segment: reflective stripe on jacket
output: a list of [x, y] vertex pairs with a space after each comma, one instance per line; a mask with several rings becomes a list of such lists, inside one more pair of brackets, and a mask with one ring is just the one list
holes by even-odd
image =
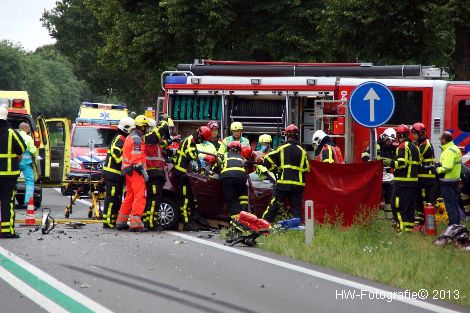
[[434, 150], [429, 140], [425, 138], [419, 145], [420, 161], [420, 165], [418, 175], [419, 180], [428, 181], [435, 181], [435, 175], [431, 169], [426, 169], [423, 167], [429, 167], [433, 165], [435, 161], [434, 157]]
[[[235, 139], [233, 136], [229, 136], [225, 138], [224, 139], [220, 144], [220, 146], [218, 150], [218, 154], [223, 155], [227, 152], [227, 148], [229, 143], [236, 140]], [[249, 141], [247, 138], [241, 136], [239, 140], [242, 147], [249, 146], [250, 146]]]
[[418, 180], [418, 170], [420, 161], [419, 156], [419, 151], [417, 147], [412, 143], [408, 139], [400, 144], [396, 151], [396, 160], [391, 162], [390, 166], [395, 169], [394, 174], [394, 181], [405, 183], [410, 183], [415, 184]]
[[112, 140], [104, 163], [103, 170], [104, 171], [108, 172], [113, 174], [120, 175], [121, 171], [122, 163], [122, 154], [123, 154], [122, 150], [124, 145], [125, 137], [121, 134], [117, 134]]
[[323, 147], [321, 152], [317, 158], [317, 160], [321, 161], [322, 162], [331, 163], [344, 164], [344, 160], [341, 151], [339, 147], [326, 144]]
[[5, 176], [18, 176], [20, 173], [18, 156], [22, 155], [25, 151], [26, 147], [24, 142], [20, 135], [14, 130], [10, 128], [6, 125], [6, 121], [2, 121], [2, 125], [0, 128], [0, 175], [4, 177]]
[[459, 181], [461, 174], [461, 167], [462, 157], [460, 149], [455, 145], [453, 141], [452, 141], [442, 146], [441, 145], [442, 151], [443, 150], [441, 154], [440, 159], [441, 166], [436, 169], [438, 174], [444, 174], [446, 175], [442, 178], [439, 179], [443, 182], [455, 182]]
[[244, 164], [245, 160], [241, 155], [232, 151], [228, 151], [230, 152], [225, 153], [223, 159], [223, 163], [221, 172], [220, 179], [229, 178], [235, 178], [246, 179], [246, 172], [244, 168]]
[[287, 142], [265, 156], [264, 161], [264, 165], [271, 171], [277, 168], [279, 172], [277, 184], [286, 185], [305, 186], [305, 173], [310, 170], [307, 154], [303, 148], [292, 142]]
[[160, 176], [164, 175], [163, 170], [166, 164], [165, 160], [163, 156], [163, 151], [160, 145], [160, 143], [164, 142], [158, 128], [154, 128], [154, 129], [144, 135], [145, 149], [146, 166], [149, 177], [156, 176]]
[[122, 165], [121, 170], [123, 170], [133, 166], [146, 165], [145, 158], [145, 146], [142, 140], [142, 134], [139, 130], [135, 129], [126, 137], [123, 147], [122, 160]]
[[189, 135], [183, 142], [178, 150], [176, 155], [174, 165], [175, 163], [175, 169], [181, 172], [186, 173], [189, 166], [191, 160], [197, 160], [196, 148], [196, 144], [192, 135]]

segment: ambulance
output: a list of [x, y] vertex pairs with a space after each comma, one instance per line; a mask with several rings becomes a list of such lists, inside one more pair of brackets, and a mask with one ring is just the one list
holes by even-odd
[[348, 107], [348, 100], [354, 89], [363, 82], [374, 81], [381, 83], [390, 89], [395, 99], [395, 110], [389, 121], [376, 131], [380, 135], [384, 129], [402, 124], [411, 125], [417, 121], [426, 124], [428, 136], [434, 146], [437, 160], [440, 154], [438, 135], [446, 129], [454, 134], [454, 142], [462, 151], [464, 163], [470, 163], [470, 81], [449, 81], [447, 70], [431, 66], [409, 65], [376, 66], [369, 63], [298, 63], [276, 62], [248, 62], [204, 60], [194, 64], [179, 64], [176, 70], [163, 72], [161, 77], [164, 100], [163, 110], [172, 118], [179, 133], [189, 134], [198, 126], [206, 124], [210, 120], [220, 121], [222, 135], [228, 137], [230, 124], [234, 121], [243, 122], [245, 135], [254, 145], [260, 134], [267, 133], [271, 135], [275, 146], [282, 142], [282, 131], [287, 125], [294, 123], [299, 126], [301, 144], [308, 150], [309, 156], [313, 157], [312, 134], [320, 128], [328, 133], [342, 150], [347, 163], [361, 162], [361, 151], [368, 146], [371, 131], [352, 120]]
[[124, 104], [108, 104], [87, 102], [83, 102], [81, 106], [75, 122], [73, 125], [71, 135], [71, 148], [70, 171], [67, 175], [69, 179], [82, 178], [96, 180], [101, 179], [102, 173], [102, 167], [112, 140], [117, 131], [117, 126], [121, 118], [128, 117], [128, 110]]
[[[0, 105], [8, 109], [8, 122], [13, 129], [18, 130], [20, 123], [25, 122], [30, 125], [31, 135], [37, 148], [34, 165], [35, 176], [34, 203], [36, 208], [41, 207], [42, 197], [42, 187], [62, 187], [66, 174], [69, 170], [70, 150], [70, 122], [65, 118], [55, 118], [47, 119], [42, 116], [33, 119], [31, 112], [31, 108], [28, 93], [25, 91], [0, 91]], [[16, 199], [20, 207], [24, 202], [25, 189], [24, 180], [21, 173], [17, 185]]]

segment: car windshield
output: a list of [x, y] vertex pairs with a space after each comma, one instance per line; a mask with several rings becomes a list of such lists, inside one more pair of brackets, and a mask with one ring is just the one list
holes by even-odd
[[94, 147], [109, 147], [110, 144], [117, 131], [116, 129], [108, 128], [103, 128], [81, 127], [76, 127], [74, 131], [72, 142], [72, 146], [77, 147], [89, 147], [89, 141], [92, 140], [94, 141]]

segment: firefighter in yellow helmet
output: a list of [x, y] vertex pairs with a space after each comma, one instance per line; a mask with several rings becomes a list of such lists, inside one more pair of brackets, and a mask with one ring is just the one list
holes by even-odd
[[247, 146], [251, 145], [250, 144], [248, 139], [242, 136], [243, 127], [242, 123], [238, 122], [232, 122], [230, 129], [232, 133], [232, 135], [225, 138], [224, 139], [220, 144], [220, 146], [218, 150], [218, 154], [220, 155], [224, 155], [227, 151], [228, 144], [233, 141], [239, 141], [242, 147]]
[[7, 120], [8, 112], [6, 108], [0, 106], [0, 155], [3, 155], [0, 159], [0, 208], [1, 216], [0, 239], [15, 238], [19, 237], [14, 228], [15, 218], [14, 206], [15, 192], [17, 179], [20, 173], [18, 157], [24, 153], [26, 148], [25, 144], [19, 133], [9, 127]]

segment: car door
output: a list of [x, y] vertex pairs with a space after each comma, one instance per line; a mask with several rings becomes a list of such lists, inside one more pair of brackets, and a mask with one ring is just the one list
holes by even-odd
[[68, 120], [64, 118], [52, 118], [50, 119], [45, 119], [44, 121], [46, 125], [47, 133], [47, 139], [50, 153], [48, 166], [46, 165], [49, 169], [49, 177], [43, 180], [43, 186], [52, 187], [62, 186], [65, 179], [66, 175], [70, 170], [70, 124]]
[[40, 171], [40, 176], [41, 180], [45, 180], [50, 179], [50, 155], [51, 157], [50, 145], [48, 137], [48, 133], [46, 121], [44, 117], [39, 116], [36, 122], [39, 133], [40, 141], [40, 145], [38, 148], [38, 160]]

